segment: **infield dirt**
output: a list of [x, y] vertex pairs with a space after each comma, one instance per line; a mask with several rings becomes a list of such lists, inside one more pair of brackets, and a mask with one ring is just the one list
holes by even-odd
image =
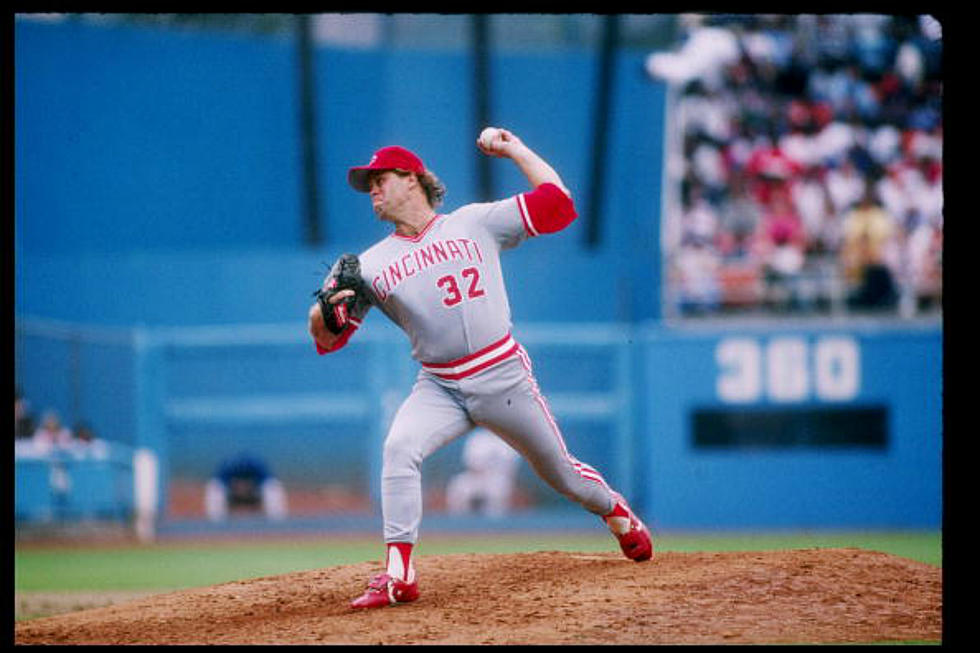
[[658, 553], [652, 561], [636, 564], [615, 553], [536, 552], [519, 554], [420, 556], [416, 562], [422, 596], [414, 603], [363, 612], [349, 610], [348, 601], [362, 592], [369, 576], [380, 571], [378, 564], [364, 563], [259, 578], [143, 597], [112, 605], [15, 623], [15, 644], [583, 644], [853, 643], [904, 641], [942, 641], [942, 568], [883, 553], [848, 548], [716, 553]]

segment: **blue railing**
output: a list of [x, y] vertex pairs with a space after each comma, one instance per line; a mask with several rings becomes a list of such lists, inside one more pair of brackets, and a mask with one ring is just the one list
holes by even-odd
[[127, 522], [133, 518], [135, 509], [134, 496], [133, 449], [123, 444], [107, 443], [95, 450], [91, 448], [42, 452], [35, 451], [28, 440], [15, 445], [15, 520], [19, 523], [50, 523], [74, 521], [108, 521]]

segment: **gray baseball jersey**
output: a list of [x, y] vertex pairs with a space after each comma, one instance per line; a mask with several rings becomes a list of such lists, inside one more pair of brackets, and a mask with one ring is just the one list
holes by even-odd
[[373, 303], [406, 332], [411, 341], [413, 358], [423, 363], [443, 363], [462, 358], [506, 336], [511, 330], [511, 314], [500, 265], [499, 252], [516, 245], [528, 236], [521, 217], [522, 195], [499, 202], [467, 205], [447, 215], [436, 215], [420, 234], [411, 238], [394, 233], [360, 255], [363, 281], [373, 292]]
[[533, 376], [529, 356], [511, 335], [511, 314], [500, 263], [500, 253], [540, 233], [525, 193], [495, 202], [470, 204], [448, 214], [435, 216], [420, 234], [410, 238], [394, 233], [360, 254], [362, 280], [371, 291], [370, 303], [359, 304], [351, 313], [355, 330], [373, 305], [379, 309], [408, 334], [413, 356], [422, 366], [413, 389], [396, 414], [385, 442], [382, 476], [382, 502], [386, 542], [416, 542], [422, 513], [421, 464], [424, 457], [478, 425], [493, 431], [527, 459], [534, 471], [556, 490], [596, 514], [605, 514], [614, 507], [614, 494], [598, 471], [573, 457], [567, 449], [555, 419]]

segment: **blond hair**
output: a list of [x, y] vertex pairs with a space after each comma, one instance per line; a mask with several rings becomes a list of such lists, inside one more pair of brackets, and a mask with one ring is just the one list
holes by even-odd
[[445, 186], [437, 176], [430, 169], [425, 169], [424, 173], [414, 173], [399, 169], [393, 171], [402, 176], [414, 174], [422, 189], [431, 208], [435, 208], [441, 204], [446, 194], [447, 190]]
[[445, 186], [437, 176], [430, 170], [426, 169], [424, 173], [417, 176], [424, 191], [429, 204], [433, 209], [441, 204], [445, 196], [447, 191]]

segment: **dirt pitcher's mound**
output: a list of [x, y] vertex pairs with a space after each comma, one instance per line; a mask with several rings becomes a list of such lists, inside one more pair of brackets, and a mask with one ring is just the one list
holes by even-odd
[[15, 623], [15, 644], [495, 644], [826, 643], [942, 640], [942, 569], [884, 553], [849, 548], [727, 553], [658, 553], [652, 561], [636, 564], [615, 553], [540, 552], [519, 554], [422, 556], [416, 561], [422, 594], [418, 602], [370, 611], [352, 612], [347, 603], [364, 590], [368, 576], [379, 571], [377, 564], [367, 563], [268, 577], [146, 597], [117, 605]]

